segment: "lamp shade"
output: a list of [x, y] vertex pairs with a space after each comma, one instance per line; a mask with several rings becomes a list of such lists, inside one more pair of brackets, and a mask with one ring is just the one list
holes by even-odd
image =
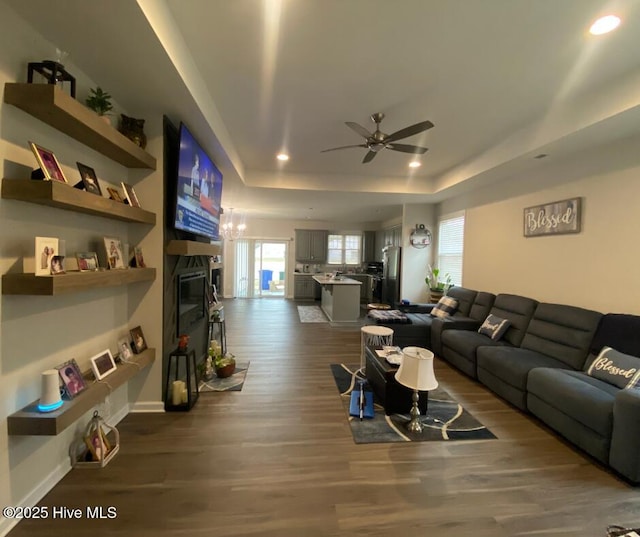
[[402, 385], [414, 390], [427, 391], [437, 388], [438, 383], [435, 377], [433, 366], [434, 354], [427, 349], [416, 347], [406, 347], [402, 350], [403, 356], [402, 361], [398, 370], [395, 375], [396, 381]]

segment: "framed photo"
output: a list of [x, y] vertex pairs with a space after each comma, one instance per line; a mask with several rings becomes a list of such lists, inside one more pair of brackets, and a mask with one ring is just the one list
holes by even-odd
[[143, 255], [142, 248], [140, 247], [134, 247], [133, 252], [133, 262], [135, 267], [140, 268], [145, 268], [146, 266]]
[[35, 276], [48, 276], [52, 274], [52, 260], [54, 256], [59, 256], [59, 238], [43, 237], [35, 237]]
[[64, 363], [56, 368], [63, 383], [67, 396], [72, 399], [87, 387], [79, 367], [75, 359], [73, 359]]
[[91, 366], [96, 380], [101, 380], [116, 370], [117, 367], [111, 352], [109, 349], [107, 349], [90, 358]]
[[111, 187], [107, 187], [107, 192], [108, 192], [111, 199], [118, 202], [123, 203], [124, 203], [124, 201], [120, 193], [117, 189]]
[[65, 274], [64, 267], [64, 256], [59, 255], [55, 255], [51, 257], [50, 270], [52, 275]]
[[121, 182], [122, 187], [129, 205], [133, 207], [140, 207], [140, 204], [136, 194], [132, 186], [123, 182]]
[[127, 336], [118, 340], [118, 349], [119, 357], [120, 361], [125, 361], [131, 359], [133, 356], [132, 343], [131, 336]]
[[29, 146], [33, 152], [46, 180], [52, 180], [67, 183], [67, 180], [53, 152], [38, 145], [32, 142], [29, 142]]
[[134, 351], [137, 355], [147, 349], [147, 344], [140, 326], [130, 330], [130, 334], [132, 338]]
[[93, 252], [76, 252], [76, 257], [78, 268], [81, 272], [92, 271], [97, 271], [99, 268], [97, 253]]
[[86, 191], [97, 195], [102, 196], [102, 192], [95, 172], [92, 168], [81, 163], [77, 162], [77, 166], [80, 173], [82, 182]]
[[104, 242], [107, 259], [107, 264], [109, 269], [125, 269], [126, 267], [123, 256], [123, 251], [121, 241], [116, 238], [104, 237]]
[[525, 208], [523, 221], [524, 227], [524, 237], [529, 237], [575, 233], [581, 232], [581, 198], [573, 198]]
[[89, 435], [84, 438], [84, 441], [91, 455], [92, 460], [96, 461], [100, 461], [104, 460], [111, 449], [111, 447], [104, 432], [100, 426], [92, 430]]

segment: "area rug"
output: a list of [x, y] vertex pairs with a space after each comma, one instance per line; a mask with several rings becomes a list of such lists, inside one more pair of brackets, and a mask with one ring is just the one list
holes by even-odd
[[237, 362], [235, 372], [230, 377], [224, 378], [219, 378], [215, 376], [210, 380], [201, 380], [199, 384], [198, 391], [201, 393], [208, 392], [241, 391], [244, 383], [250, 362]]
[[354, 441], [358, 444], [375, 443], [467, 440], [496, 439], [495, 435], [484, 426], [451, 397], [441, 386], [429, 393], [427, 416], [422, 416], [423, 432], [417, 434], [406, 431], [406, 424], [410, 418], [409, 414], [386, 415], [384, 410], [374, 396], [374, 418], [361, 420], [349, 415], [350, 392], [359, 386], [358, 379], [364, 379], [363, 373], [358, 372], [359, 365], [331, 364], [331, 369], [342, 400], [345, 412], [348, 417]]
[[315, 305], [311, 306], [301, 306], [299, 305], [297, 306], [299, 318], [301, 323], [324, 323], [329, 322], [327, 318], [320, 307]]

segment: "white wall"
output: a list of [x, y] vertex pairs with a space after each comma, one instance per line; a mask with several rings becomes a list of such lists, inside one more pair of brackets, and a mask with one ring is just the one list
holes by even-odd
[[[620, 162], [636, 161], [635, 165], [626, 164], [620, 169], [593, 173], [583, 170], [585, 159], [577, 156], [573, 162], [581, 171], [582, 178], [576, 178], [568, 163], [546, 169], [543, 177], [529, 176], [519, 187], [499, 184], [472, 195], [458, 198], [442, 204], [441, 211], [446, 212], [466, 207], [463, 282], [465, 287], [497, 293], [504, 292], [529, 296], [540, 301], [570, 304], [600, 311], [640, 314], [640, 279], [638, 275], [640, 252], [636, 246], [640, 208], [640, 168], [637, 145], [622, 142], [616, 145], [620, 153]], [[527, 207], [580, 196], [583, 203], [582, 231], [578, 234], [529, 238], [523, 237], [523, 209]], [[547, 183], [546, 187], [530, 193], [516, 191], [530, 189], [539, 182]], [[555, 186], [547, 186], [551, 178], [559, 183], [569, 177], [572, 181]], [[507, 199], [502, 199], [509, 189], [515, 192]]]
[[[21, 272], [23, 256], [33, 257], [34, 236], [52, 236], [66, 240], [67, 257], [78, 251], [94, 251], [105, 236], [115, 236], [132, 245], [142, 244], [148, 265], [159, 268], [156, 282], [82, 292], [66, 296], [47, 297], [27, 296], [0, 296], [0, 505], [34, 504], [69, 470], [68, 447], [85, 428], [90, 412], [57, 437], [7, 437], [6, 417], [40, 397], [40, 373], [75, 357], [83, 371], [89, 369], [89, 357], [107, 348], [115, 351], [118, 338], [127, 333], [130, 327], [141, 324], [150, 346], [160, 345], [162, 316], [162, 192], [161, 119], [148, 121], [149, 150], [158, 157], [159, 171], [130, 171], [14, 107], [0, 102], [0, 155], [3, 180], [26, 178], [37, 164], [26, 142], [30, 140], [54, 151], [72, 185], [79, 179], [76, 160], [94, 168], [103, 186], [128, 181], [134, 184], [144, 207], [157, 213], [159, 221], [155, 228], [10, 200], [0, 200], [0, 273]], [[0, 3], [0, 94], [4, 91], [4, 82], [26, 82], [27, 62], [55, 56], [55, 45], [43, 40], [4, 4]], [[135, 380], [113, 392], [105, 405], [98, 407], [104, 417], [117, 421], [128, 412], [130, 404], [140, 403], [143, 408], [158, 408], [161, 396], [161, 359], [149, 370], [142, 372]], [[78, 98], [83, 98], [94, 83], [69, 61], [65, 65], [78, 79]], [[1, 519], [0, 535], [8, 532], [10, 521]]]
[[430, 230], [435, 238], [436, 234], [436, 207], [432, 204], [408, 204], [403, 206], [402, 229], [402, 260], [401, 299], [406, 299], [412, 302], [424, 303], [429, 301], [429, 295], [425, 280], [428, 264], [433, 263], [435, 254], [435, 240], [429, 247], [418, 249], [410, 245], [410, 234], [415, 228], [417, 224], [424, 224], [426, 228]]

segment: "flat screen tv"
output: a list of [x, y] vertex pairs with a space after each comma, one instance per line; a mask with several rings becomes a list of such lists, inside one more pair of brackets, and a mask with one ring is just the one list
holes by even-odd
[[181, 122], [179, 136], [179, 150], [177, 172], [177, 186], [174, 225], [176, 229], [215, 240], [219, 240], [220, 208], [222, 189], [222, 174], [183, 123]]

